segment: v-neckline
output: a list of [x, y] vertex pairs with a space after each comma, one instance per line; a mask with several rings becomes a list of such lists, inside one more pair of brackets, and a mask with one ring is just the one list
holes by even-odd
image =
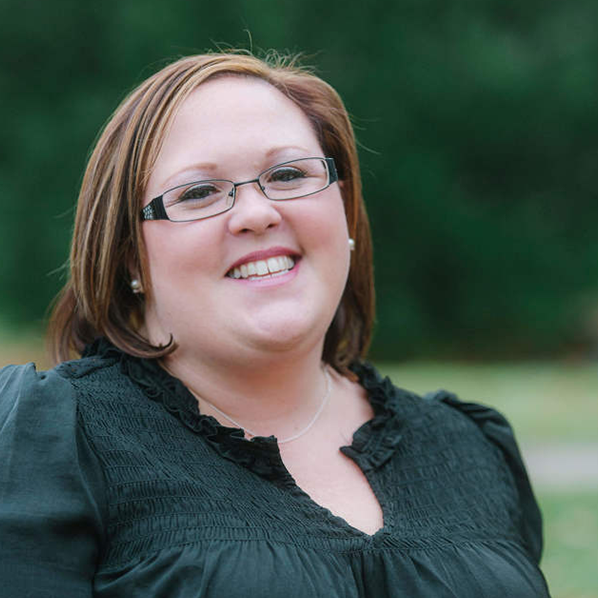
[[352, 364], [351, 369], [356, 373], [372, 407], [374, 416], [355, 431], [350, 445], [340, 447], [340, 451], [361, 469], [380, 508], [382, 515], [382, 526], [371, 534], [352, 525], [342, 517], [333, 513], [330, 509], [320, 504], [299, 486], [283, 462], [276, 438], [257, 436], [247, 440], [242, 429], [224, 426], [210, 415], [201, 414], [196, 399], [183, 383], [160, 367], [157, 361], [132, 357], [107, 343], [97, 352], [120, 358], [122, 371], [140, 385], [149, 399], [162, 402], [165, 408], [179, 418], [184, 425], [203, 437], [223, 457], [241, 465], [280, 488], [290, 491], [292, 495], [322, 514], [337, 527], [348, 532], [354, 536], [372, 540], [384, 534], [388, 527], [390, 514], [374, 481], [373, 473], [390, 459], [401, 441], [403, 422], [399, 414], [398, 406], [401, 390], [394, 386], [389, 378], [382, 378], [375, 368], [365, 361]]
[[[283, 489], [289, 492], [299, 503], [303, 503], [314, 511], [318, 512], [337, 527], [341, 530], [350, 532], [350, 534], [372, 541], [377, 537], [383, 535], [390, 524], [391, 513], [385, 506], [385, 502], [380, 494], [380, 488], [373, 482], [375, 473], [372, 469], [366, 472], [356, 460], [351, 457], [346, 457], [351, 459], [362, 472], [375, 500], [377, 501], [382, 517], [382, 525], [372, 533], [366, 531], [349, 523], [345, 518], [340, 515], [333, 513], [331, 509], [321, 504], [311, 496], [308, 492], [298, 485], [294, 478], [283, 463], [287, 476], [291, 483]], [[317, 525], [317, 519], [314, 519], [314, 525]]]

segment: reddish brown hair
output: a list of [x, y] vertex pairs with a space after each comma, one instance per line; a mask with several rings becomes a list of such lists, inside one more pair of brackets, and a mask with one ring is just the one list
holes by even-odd
[[370, 229], [363, 201], [355, 138], [346, 109], [335, 90], [308, 70], [297, 66], [296, 60], [272, 53], [261, 60], [243, 51], [185, 57], [167, 66], [143, 82], [121, 104], [107, 123], [97, 142], [86, 169], [79, 197], [70, 257], [70, 278], [58, 297], [51, 318], [48, 337], [54, 359], [59, 362], [81, 353], [85, 345], [102, 335], [128, 354], [149, 358], [160, 357], [176, 349], [176, 339], [167, 346], [154, 347], [138, 330], [144, 318], [144, 296], [133, 294], [129, 284], [131, 271], [138, 271], [147, 297], [151, 292], [139, 214], [146, 184], [169, 126], [179, 106], [191, 92], [208, 79], [225, 75], [250, 76], [265, 80], [298, 105], [313, 124], [325, 156], [334, 157], [341, 181], [349, 232], [357, 244], [352, 255], [348, 282], [333, 321], [326, 335], [323, 359], [337, 370], [346, 374], [348, 363], [365, 354], [369, 345], [374, 313], [373, 271]]

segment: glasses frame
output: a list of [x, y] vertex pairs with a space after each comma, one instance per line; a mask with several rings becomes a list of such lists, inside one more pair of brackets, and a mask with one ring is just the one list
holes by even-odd
[[[286, 161], [270, 167], [263, 171], [254, 179], [240, 182], [236, 182], [225, 179], [209, 179], [194, 181], [173, 187], [162, 194], [154, 198], [141, 210], [140, 215], [142, 221], [151, 220], [167, 220], [173, 222], [190, 222], [214, 217], [231, 210], [235, 204], [237, 187], [255, 183], [266, 198], [272, 201], [286, 201], [309, 196], [320, 192], [326, 189], [332, 184], [338, 181], [338, 175], [335, 164], [334, 159], [330, 157], [321, 157], [315, 156]], [[217, 181], [227, 182], [232, 185], [232, 189], [229, 195], [231, 198], [229, 206], [219, 212], [205, 216], [183, 220], [172, 220], [168, 217], [163, 200], [164, 195], [176, 189], [202, 183], [212, 182]], [[314, 159], [323, 160], [326, 165], [328, 176], [328, 181], [326, 185], [319, 190], [297, 196], [287, 197], [283, 199], [273, 199], [267, 195], [265, 189], [259, 181], [264, 174], [275, 168], [289, 164]]]

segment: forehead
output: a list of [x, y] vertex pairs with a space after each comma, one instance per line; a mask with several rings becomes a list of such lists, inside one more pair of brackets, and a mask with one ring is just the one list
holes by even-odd
[[[222, 139], [231, 144], [253, 142], [258, 145], [271, 139], [280, 142], [316, 137], [312, 124], [300, 107], [269, 83], [253, 77], [229, 76], [208, 81], [197, 88], [185, 99], [174, 118], [164, 144], [167, 145], [171, 137], [177, 137], [176, 142], [185, 139], [190, 143], [198, 140], [196, 136], [200, 136], [204, 150], [208, 150], [209, 143], [216, 151]], [[253, 148], [245, 145], [248, 150]]]
[[263, 110], [285, 110], [307, 119], [300, 107], [273, 85], [261, 78], [245, 75], [226, 74], [214, 77], [200, 84], [192, 91], [179, 108], [177, 117], [184, 117], [200, 108], [208, 115], [216, 118], [228, 112], [237, 112], [242, 108], [248, 110], [261, 108]]

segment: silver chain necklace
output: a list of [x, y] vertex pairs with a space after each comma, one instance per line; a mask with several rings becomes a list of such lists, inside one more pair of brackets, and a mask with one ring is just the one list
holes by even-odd
[[[328, 372], [327, 368], [323, 368], [326, 381], [326, 391], [318, 409], [306, 427], [290, 437], [278, 440], [279, 445], [291, 442], [305, 435], [312, 427], [318, 419], [328, 402], [331, 392], [331, 378]], [[210, 402], [204, 398], [198, 397], [221, 416], [239, 428], [240, 428], [247, 434], [252, 437], [260, 436], [260, 434], [254, 432], [241, 424], [222, 411]]]

